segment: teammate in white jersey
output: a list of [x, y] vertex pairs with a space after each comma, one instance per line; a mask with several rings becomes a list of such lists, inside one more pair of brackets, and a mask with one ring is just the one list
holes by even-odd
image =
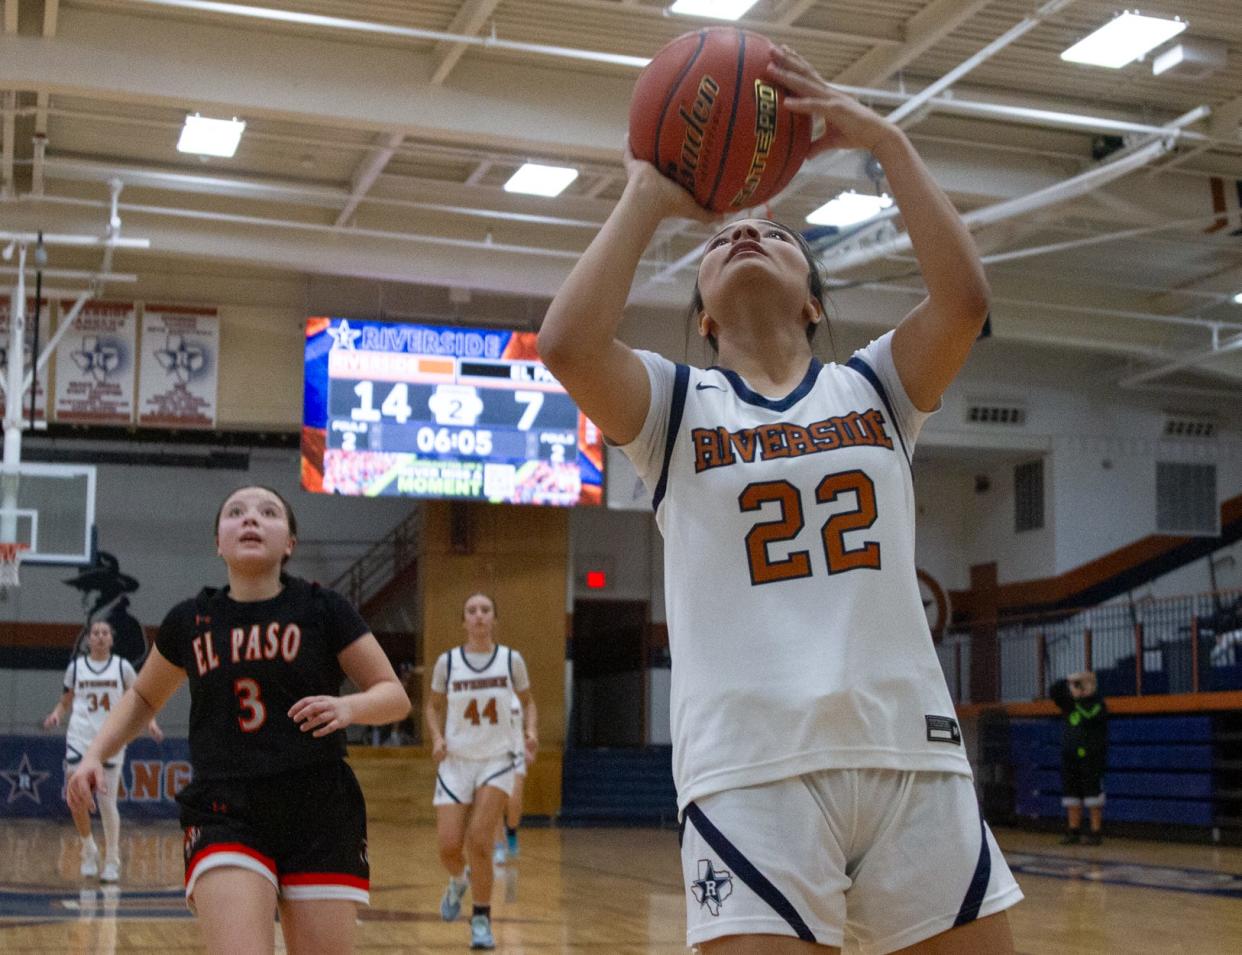
[[434, 759], [438, 762], [435, 795], [439, 856], [450, 877], [439, 910], [444, 921], [456, 920], [467, 887], [472, 894], [471, 948], [494, 948], [490, 919], [490, 901], [494, 878], [491, 840], [515, 781], [515, 760], [510, 720], [510, 698], [516, 695], [524, 709], [524, 757], [533, 759], [538, 743], [536, 712], [526, 665], [520, 653], [495, 641], [496, 609], [491, 596], [477, 592], [466, 599], [462, 612], [466, 643], [441, 654], [435, 664], [425, 714], [431, 735]]
[[[75, 657], [65, 671], [62, 696], [43, 722], [44, 729], [59, 727], [66, 713], [70, 714], [67, 730], [65, 766], [66, 781], [80, 761], [106, 719], [137, 676], [129, 661], [112, 653], [114, 634], [109, 622], [99, 620], [92, 623], [88, 635], [88, 653]], [[118, 785], [124, 761], [124, 747], [105, 766], [108, 790], [98, 799], [105, 839], [104, 869], [99, 869], [99, 851], [92, 834], [89, 808], [70, 807], [73, 821], [81, 839], [80, 875], [88, 878], [98, 876], [104, 882], [118, 882], [120, 871], [120, 819], [117, 804]], [[148, 724], [148, 732], [157, 742], [163, 739], [163, 733], [154, 718]]]
[[528, 768], [525, 752], [523, 709], [519, 697], [515, 693], [510, 700], [510, 727], [513, 740], [511, 746], [514, 757], [514, 783], [506, 804], [505, 811], [496, 831], [496, 844], [493, 857], [494, 863], [498, 865], [515, 860], [519, 854], [518, 831], [523, 813], [524, 786]]
[[719, 350], [719, 366], [704, 371], [634, 351], [614, 338], [641, 255], [665, 217], [710, 218], [685, 192], [649, 164], [626, 157], [628, 183], [617, 206], [552, 303], [539, 335], [539, 355], [585, 413], [630, 456], [650, 489], [665, 542], [666, 604], [672, 663], [672, 724], [689, 942], [707, 954], [839, 951], [848, 931], [864, 952], [1011, 953], [1012, 938], [1004, 910], [1022, 897], [979, 813], [968, 763], [919, 599], [914, 562], [914, 507], [909, 455], [920, 428], [964, 363], [987, 315], [989, 290], [972, 238], [901, 130], [826, 83], [797, 53], [776, 52], [768, 76], [794, 93], [786, 104], [825, 125], [812, 150], [867, 148], [883, 166], [920, 264], [929, 295], [895, 328], [842, 365], [820, 365], [810, 340], [825, 318], [818, 264], [798, 233], [768, 219], [743, 218], [713, 233], [701, 262], [692, 313], [700, 334]]

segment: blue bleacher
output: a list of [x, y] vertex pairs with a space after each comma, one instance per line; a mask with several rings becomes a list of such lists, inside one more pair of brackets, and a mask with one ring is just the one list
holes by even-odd
[[[1167, 716], [1113, 716], [1109, 722], [1108, 767], [1103, 785], [1108, 798], [1106, 816], [1112, 821], [1209, 827], [1214, 825], [1216, 787], [1213, 775], [1213, 720], [1209, 715]], [[1010, 765], [1017, 815], [1034, 818], [1063, 818], [1061, 802], [1060, 755], [1061, 721], [1054, 718], [1011, 721], [1010, 726]]]
[[570, 748], [565, 751], [563, 765], [563, 799], [559, 822], [563, 825], [674, 825], [677, 819], [676, 796], [671, 767], [671, 746], [627, 749], [613, 748]]

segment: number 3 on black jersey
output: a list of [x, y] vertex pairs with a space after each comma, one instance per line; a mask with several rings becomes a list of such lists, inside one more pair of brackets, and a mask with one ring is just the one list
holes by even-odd
[[240, 678], [235, 681], [234, 690], [239, 706], [238, 724], [241, 730], [246, 733], [255, 733], [265, 724], [267, 718], [266, 705], [262, 702], [260, 688], [258, 682], [251, 678]]
[[[774, 560], [769, 556], [768, 545], [793, 540], [805, 526], [801, 495], [794, 485], [784, 479], [750, 484], [739, 494], [739, 506], [742, 512], [759, 511], [765, 503], [774, 502], [780, 508], [777, 520], [757, 522], [745, 536], [745, 545], [752, 584], [756, 585], [808, 577], [812, 575], [809, 551], [791, 551], [784, 559]], [[826, 521], [821, 530], [829, 575], [862, 568], [879, 569], [881, 565], [880, 544], [874, 541], [866, 542], [859, 548], [847, 549], [844, 542], [844, 533], [871, 527], [877, 518], [876, 496], [873, 482], [863, 471], [853, 470], [826, 475], [816, 488], [815, 497], [817, 503], [832, 503], [844, 492], [854, 492], [857, 506], [852, 510], [835, 513]]]

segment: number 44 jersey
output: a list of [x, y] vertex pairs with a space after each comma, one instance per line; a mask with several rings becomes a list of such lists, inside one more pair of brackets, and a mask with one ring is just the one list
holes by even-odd
[[915, 570], [915, 511], [909, 452], [927, 415], [912, 406], [892, 362], [890, 332], [855, 354], [847, 364], [822, 364], [814, 358], [794, 391], [778, 399], [756, 394], [735, 371], [678, 366], [650, 352], [638, 352], [651, 380], [652, 403], [642, 431], [624, 450], [650, 490], [665, 545], [665, 597], [672, 663], [671, 712], [675, 778], [680, 806], [710, 793], [833, 768], [881, 768], [971, 773], [922, 606]]
[[431, 689], [447, 695], [445, 736], [449, 755], [458, 759], [487, 760], [514, 754], [510, 712], [511, 702], [515, 694], [529, 690], [529, 678], [525, 662], [520, 653], [505, 645], [495, 644], [490, 655], [467, 653], [461, 645], [440, 654], [433, 671]]
[[162, 655], [187, 673], [191, 697], [189, 737], [192, 764], [197, 779], [260, 777], [343, 758], [346, 754], [344, 730], [316, 738], [311, 731], [303, 732], [287, 713], [296, 702], [311, 695], [339, 696], [344, 675], [337, 654], [370, 630], [346, 598], [299, 578], [282, 574], [282, 591], [272, 599], [250, 602], [234, 601], [227, 590], [204, 589], [198, 596], [174, 606], [161, 625], [155, 646]]

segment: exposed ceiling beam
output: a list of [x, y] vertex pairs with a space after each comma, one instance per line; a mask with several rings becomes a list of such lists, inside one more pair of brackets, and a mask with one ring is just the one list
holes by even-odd
[[405, 138], [402, 133], [391, 133], [386, 136], [382, 144], [373, 150], [358, 166], [352, 178], [352, 186], [350, 195], [334, 223], [338, 226], [346, 224], [353, 215], [359, 204], [369, 191]]
[[870, 85], [882, 82], [903, 68], [989, 4], [992, 0], [935, 0], [906, 22], [906, 40], [901, 46], [875, 47], [833, 78], [835, 83], [857, 85]]
[[493, 166], [493, 161], [485, 159], [477, 164], [465, 181], [465, 185], [470, 186], [474, 186], [478, 184], [491, 169]]
[[1242, 140], [1242, 95], [1214, 108], [1209, 126], [1212, 136], [1219, 138], [1237, 141]]
[[[448, 32], [475, 35], [479, 34], [498, 5], [501, 0], [469, 0], [460, 7], [448, 28]], [[430, 82], [433, 86], [442, 84], [467, 49], [467, 44], [460, 43], [437, 43], [434, 54], [435, 60]]]
[[[486, 62], [456, 75], [452, 86], [430, 86], [422, 78], [430, 74], [430, 56], [401, 48], [346, 40], [328, 44], [313, 36], [255, 30], [248, 21], [226, 27], [74, 8], [73, 18], [63, 18], [53, 38], [0, 35], [0, 89], [27, 89], [121, 103], [219, 110], [248, 119], [268, 118], [318, 126], [321, 130], [403, 131], [410, 137], [558, 156], [615, 162], [619, 133], [626, 126], [632, 76], [581, 74], [572, 104], [546, 68], [511, 62]], [[590, 111], [572, 107], [583, 101], [594, 104]]]
[[794, 25], [801, 17], [815, 5], [816, 0], [789, 0], [778, 13], [773, 22], [779, 26], [786, 27]]

